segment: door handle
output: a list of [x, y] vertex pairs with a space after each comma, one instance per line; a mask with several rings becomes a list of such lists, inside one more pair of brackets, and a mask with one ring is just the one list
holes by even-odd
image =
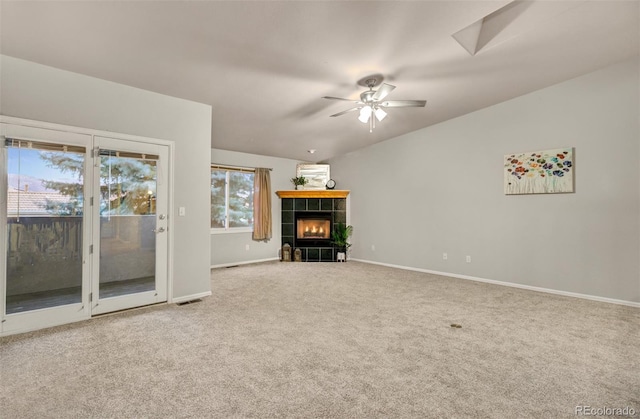
[[166, 231], [164, 227], [159, 227], [161, 228], [153, 229], [153, 232], [157, 234], [160, 233], [164, 232]]

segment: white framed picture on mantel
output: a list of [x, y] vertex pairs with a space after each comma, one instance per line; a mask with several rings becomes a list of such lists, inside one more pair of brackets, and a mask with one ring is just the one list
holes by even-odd
[[311, 190], [326, 189], [327, 182], [331, 179], [330, 174], [330, 165], [326, 164], [317, 164], [301, 163], [296, 165], [296, 176], [299, 177], [303, 176], [307, 181], [303, 188], [306, 190]]

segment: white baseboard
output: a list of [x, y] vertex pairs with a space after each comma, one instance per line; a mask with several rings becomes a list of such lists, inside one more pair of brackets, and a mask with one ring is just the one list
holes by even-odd
[[374, 261], [353, 258], [350, 260], [366, 263], [385, 266], [395, 268], [432, 274], [492, 284], [497, 285], [529, 290], [533, 291], [565, 296], [602, 302], [640, 308], [640, 303], [631, 301], [621, 300], [585, 294], [570, 292], [539, 287], [507, 282], [488, 279], [471, 276], [425, 269], [385, 263]]
[[210, 267], [211, 269], [228, 267], [242, 265], [251, 264], [263, 262], [274, 261], [279, 260], [278, 256], [277, 257], [270, 258], [255, 260], [247, 261], [231, 263], [212, 265]]
[[208, 291], [204, 292], [190, 295], [172, 298], [170, 302], [173, 303], [177, 304], [179, 303], [191, 301], [202, 298], [207, 297], [212, 295], [212, 291]]

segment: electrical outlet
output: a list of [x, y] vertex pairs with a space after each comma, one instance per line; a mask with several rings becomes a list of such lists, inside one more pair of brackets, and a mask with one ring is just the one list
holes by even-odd
[[250, 245], [248, 244], [245, 245], [245, 250], [248, 251], [250, 250]]
[[443, 253], [442, 256], [443, 260], [447, 260], [448, 259], [448, 255], [447, 253]]
[[471, 263], [471, 256], [467, 255], [466, 257], [466, 261], [467, 263]]
[[375, 246], [373, 243], [371, 246], [371, 250], [374, 251], [375, 251]]

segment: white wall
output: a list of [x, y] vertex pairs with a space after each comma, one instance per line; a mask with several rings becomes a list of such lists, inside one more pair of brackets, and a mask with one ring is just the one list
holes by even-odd
[[[296, 166], [298, 161], [294, 160], [221, 150], [217, 149], [211, 149], [211, 162], [224, 165], [250, 167], [261, 167], [272, 168], [271, 174], [273, 237], [269, 242], [257, 242], [252, 240], [251, 232], [242, 233], [211, 234], [211, 266], [221, 266], [278, 258], [278, 250], [281, 245], [281, 200], [274, 192], [281, 190], [291, 190], [293, 186], [290, 179], [296, 175]], [[246, 250], [246, 245], [249, 245], [249, 250]]]
[[[632, 60], [451, 120], [331, 160], [332, 174], [338, 183], [351, 191], [351, 223], [354, 227], [352, 258], [456, 274], [640, 303], [640, 189], [639, 68], [637, 57]], [[502, 159], [504, 154], [575, 146], [575, 193], [563, 194], [504, 196]], [[472, 263], [465, 263], [465, 256], [470, 254]], [[442, 260], [443, 251], [448, 253], [448, 260]], [[393, 123], [392, 116], [384, 123]]]
[[174, 218], [174, 276], [173, 297], [178, 298], [210, 291], [209, 245], [210, 206], [209, 197], [209, 153], [211, 141], [211, 106], [175, 98], [41, 65], [7, 56], [0, 56], [0, 115], [17, 117], [74, 126], [156, 138], [175, 142], [174, 208], [171, 215], [178, 215], [177, 207], [186, 207], [186, 216]]

